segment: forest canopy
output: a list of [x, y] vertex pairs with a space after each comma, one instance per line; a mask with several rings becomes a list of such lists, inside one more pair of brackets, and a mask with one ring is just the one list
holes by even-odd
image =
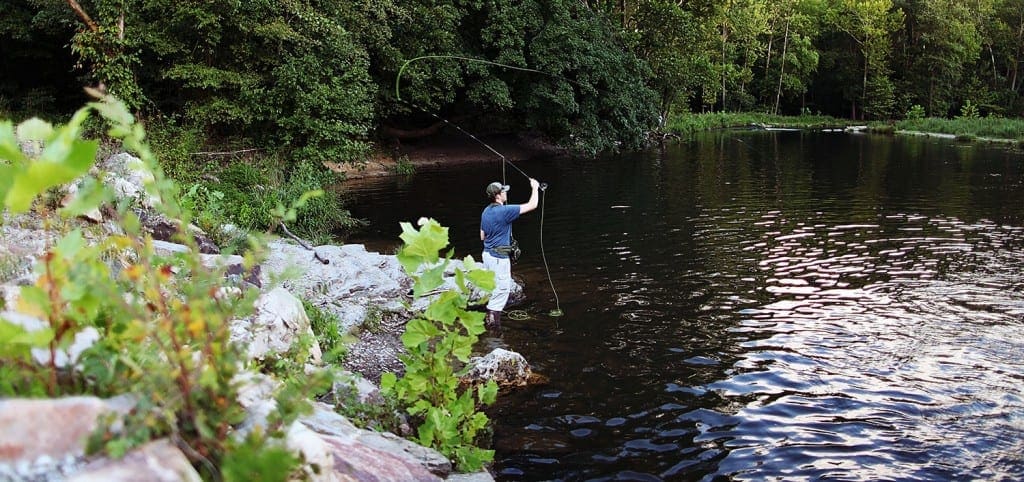
[[1024, 46], [1024, 0], [698, 0], [694, 1], [504, 0], [397, 1], [393, 0], [174, 1], [164, 0], [10, 0], [0, 3], [0, 114], [66, 117], [84, 101], [83, 85], [101, 85], [127, 103], [142, 118], [195, 129], [208, 139], [241, 139], [244, 144], [284, 146], [298, 159], [352, 161], [363, 157], [376, 140], [409, 138], [435, 131], [437, 116], [472, 126], [476, 133], [532, 132], [564, 146], [588, 152], [635, 147], [670, 116], [681, 112], [754, 111], [782, 114], [819, 113], [857, 119], [899, 119], [913, 108], [939, 118], [954, 115], [968, 104], [984, 115], [1019, 117], [1024, 114], [1020, 73]]

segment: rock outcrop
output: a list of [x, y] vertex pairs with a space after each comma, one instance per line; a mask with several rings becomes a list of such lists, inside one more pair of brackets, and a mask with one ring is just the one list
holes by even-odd
[[[271, 287], [260, 293], [253, 316], [231, 322], [232, 339], [246, 346], [249, 358], [258, 360], [287, 353], [300, 338], [311, 341], [308, 363], [319, 364], [322, 356], [300, 297], [341, 319], [340, 332], [363, 331], [359, 343], [374, 341], [351, 349], [349, 358], [356, 358], [360, 373], [392, 370], [402, 348], [398, 338], [407, 320], [430, 303], [430, 298], [411, 299], [412, 280], [407, 277], [395, 257], [369, 252], [362, 245], [316, 246], [318, 256], [331, 262], [324, 265], [307, 248], [282, 242], [271, 243], [263, 266], [245, 272], [241, 257], [203, 254], [202, 264], [228, 270], [224, 290], [237, 290], [243, 281], [258, 287]], [[38, 400], [0, 399], [0, 480], [59, 480], [90, 481], [111, 480], [198, 481], [199, 477], [179, 449], [167, 440], [155, 440], [131, 450], [121, 460], [84, 456], [85, 442], [108, 414], [124, 414], [135, 404], [128, 398], [70, 397]], [[313, 414], [301, 418], [289, 427], [286, 444], [304, 457], [308, 477], [316, 481], [353, 480], [396, 481], [426, 480], [494, 481], [488, 473], [452, 474], [452, 465], [442, 454], [391, 434], [359, 429], [324, 403], [317, 403]], [[44, 328], [45, 322], [17, 311], [19, 287], [36, 282], [30, 268], [58, 237], [30, 214], [14, 220], [3, 214], [0, 233], [0, 316], [30, 331]], [[170, 242], [179, 228], [174, 222], [163, 222], [149, 210], [158, 200], [149, 195], [144, 186], [151, 178], [138, 159], [120, 153], [101, 162], [94, 170], [122, 199], [130, 199], [156, 240], [154, 245], [160, 254], [169, 256], [188, 251], [188, 247]], [[280, 384], [271, 377], [246, 371], [237, 401], [247, 412], [246, 420], [234, 429], [240, 434], [266, 427], [267, 417], [275, 407], [274, 395]], [[474, 377], [493, 378], [505, 385], [520, 385], [529, 375], [529, 365], [520, 355], [502, 350], [477, 360]], [[371, 403], [381, 400], [377, 386], [354, 372], [334, 386], [334, 399]], [[100, 333], [91, 326], [77, 334], [73, 342], [56, 351], [56, 366], [73, 368], [80, 354], [99, 339]], [[90, 242], [121, 230], [99, 210], [86, 218], [94, 233], [85, 237]], [[197, 228], [189, 228], [202, 253], [219, 253], [218, 247], [207, 245]], [[454, 274], [458, 260], [448, 267], [444, 285], [436, 294], [455, 287]], [[37, 363], [49, 363], [49, 351], [37, 350], [32, 354]], [[515, 286], [512, 301], [521, 300], [521, 287]], [[381, 327], [365, 327], [370, 319]], [[377, 356], [360, 358], [360, 353]]]

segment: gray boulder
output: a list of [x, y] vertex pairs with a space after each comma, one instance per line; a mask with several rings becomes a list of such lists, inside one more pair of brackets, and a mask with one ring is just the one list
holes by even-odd
[[289, 448], [302, 455], [308, 467], [306, 475], [313, 481], [393, 481], [397, 482], [414, 481], [439, 481], [451, 471], [450, 462], [439, 453], [393, 435], [359, 429], [325, 405], [317, 404], [314, 413], [295, 422], [289, 429], [286, 442]]
[[101, 458], [88, 464], [68, 478], [66, 482], [133, 482], [138, 481], [161, 482], [201, 482], [202, 480], [185, 455], [167, 439], [160, 439], [148, 443], [130, 451], [120, 459]]
[[521, 354], [500, 348], [496, 348], [483, 357], [470, 357], [468, 371], [462, 380], [470, 384], [493, 380], [500, 386], [504, 387], [523, 386], [527, 385], [532, 375], [532, 370], [529, 364]]
[[320, 257], [328, 260], [330, 264], [326, 265], [315, 259], [312, 252], [300, 246], [281, 242], [269, 243], [267, 259], [263, 261], [261, 273], [263, 285], [282, 279], [282, 286], [324, 310], [338, 316], [341, 322], [340, 330], [344, 333], [361, 324], [371, 310], [380, 310], [386, 314], [405, 314], [406, 310], [402, 303], [412, 285], [411, 280], [406, 277], [395, 257], [368, 252], [363, 245], [354, 244], [339, 246], [326, 245], [313, 248]]
[[311, 326], [310, 321], [300, 300], [284, 289], [279, 287], [263, 294], [255, 301], [255, 312], [251, 318], [231, 322], [232, 340], [238, 342], [247, 347], [248, 356], [253, 359], [261, 360], [268, 356], [285, 354], [305, 336], [310, 342], [309, 362], [320, 363], [322, 355]]

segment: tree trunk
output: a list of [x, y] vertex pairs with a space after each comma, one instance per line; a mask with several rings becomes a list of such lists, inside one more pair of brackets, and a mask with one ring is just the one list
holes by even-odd
[[783, 50], [781, 55], [779, 80], [773, 113], [777, 116], [779, 110], [781, 95], [784, 74], [785, 64], [785, 56], [787, 52], [788, 44], [788, 32], [790, 25], [790, 21], [787, 20], [785, 29]]
[[1021, 57], [1022, 47], [1022, 41], [1024, 41], [1024, 17], [1023, 17], [1018, 29], [1017, 42], [1017, 54], [1012, 62], [1013, 66], [1011, 88], [1015, 93], [1018, 87], [1017, 82], [1019, 70], [1019, 61]]
[[726, 109], [726, 60], [727, 62], [726, 55], [727, 27], [723, 23], [721, 36], [722, 42], [722, 80], [721, 90], [722, 104], [721, 109], [724, 113]]
[[864, 61], [865, 65], [862, 83], [862, 103], [861, 116], [863, 117], [864, 113], [863, 111], [863, 107], [867, 102], [867, 97], [868, 93], [866, 88], [868, 75], [868, 57], [866, 51], [864, 54]]

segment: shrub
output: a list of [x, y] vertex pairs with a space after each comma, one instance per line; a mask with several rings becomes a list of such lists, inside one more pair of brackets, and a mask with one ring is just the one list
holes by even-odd
[[[83, 394], [106, 396], [117, 393], [133, 394], [136, 402], [118, 432], [100, 430], [89, 445], [117, 457], [132, 447], [158, 437], [169, 436], [206, 478], [230, 480], [270, 466], [260, 480], [273, 476], [283, 479], [291, 473], [297, 460], [268, 439], [283, 436], [282, 428], [308, 407], [308, 395], [323, 388], [323, 379], [300, 376], [287, 380], [277, 397], [278, 409], [265, 431], [240, 439], [230, 434], [245, 413], [236, 402], [237, 376], [244, 368], [244, 351], [230, 341], [228, 322], [250, 310], [257, 291], [240, 286], [236, 294], [223, 290], [224, 272], [204, 267], [191, 235], [177, 240], [193, 249], [167, 257], [155, 254], [151, 237], [141, 229], [139, 219], [127, 206], [117, 205], [121, 235], [112, 235], [90, 245], [80, 229], [72, 229], [44, 253], [35, 269], [39, 275], [36, 284], [22, 288], [18, 310], [43, 321], [45, 328], [31, 332], [8, 320], [0, 319], [0, 396], [25, 396]], [[80, 139], [83, 124], [93, 110], [100, 112], [110, 127], [109, 134], [138, 155], [156, 178], [147, 188], [161, 201], [157, 208], [167, 217], [188, 222], [191, 216], [176, 203], [174, 184], [162, 176], [142, 130], [120, 102], [108, 97], [76, 112], [67, 125], [56, 127], [34, 118], [15, 128], [9, 121], [0, 122], [0, 196], [4, 208], [15, 214], [27, 211], [48, 190], [86, 174], [94, 161], [99, 142]], [[103, 183], [91, 182], [57, 215], [70, 219], [112, 199]], [[95, 329], [102, 337], [82, 354], [74, 367], [61, 364], [56, 354], [80, 333]], [[21, 141], [42, 141], [47, 147], [36, 159], [20, 151]], [[32, 349], [42, 349], [43, 363], [35, 361]], [[122, 262], [109, 264], [104, 261], [116, 254]], [[244, 262], [251, 267], [256, 261], [250, 253]]]
[[971, 120], [980, 118], [980, 114], [977, 105], [972, 104], [970, 100], [966, 100], [964, 104], [961, 108], [959, 116], [956, 116], [958, 120], [962, 119], [966, 119]]
[[234, 208], [229, 220], [248, 230], [271, 230], [277, 228], [272, 213], [277, 207], [293, 204], [307, 192], [321, 191], [322, 195], [308, 199], [296, 211], [294, 222], [290, 223], [290, 229], [299, 236], [310, 239], [315, 245], [332, 241], [336, 233], [359, 226], [362, 222], [352, 217], [344, 207], [339, 192], [328, 187], [340, 181], [339, 176], [316, 162], [302, 161], [295, 165], [289, 172], [277, 171], [267, 168], [262, 169], [248, 164], [233, 164], [218, 174], [219, 182], [213, 187], [224, 194], [226, 203]]
[[[418, 424], [417, 441], [424, 446], [433, 447], [453, 460], [461, 471], [475, 471], [493, 459], [493, 451], [476, 447], [477, 436], [488, 424], [488, 417], [476, 408], [494, 403], [497, 391], [494, 381], [474, 387], [460, 387], [459, 377], [464, 373], [456, 369], [468, 361], [473, 346], [484, 331], [483, 312], [474, 312], [467, 309], [471, 284], [489, 292], [495, 287], [493, 273], [476, 267], [472, 257], [466, 257], [462, 269], [455, 270], [456, 289], [442, 292], [420, 316], [408, 322], [401, 340], [408, 353], [402, 357], [406, 372], [400, 380], [394, 373], [385, 373], [381, 380], [382, 393], [399, 401]], [[419, 231], [407, 223], [401, 223], [404, 245], [397, 257], [407, 274], [414, 280], [413, 296], [420, 297], [442, 285], [444, 272], [452, 253], [440, 261], [438, 252], [448, 246], [448, 230], [433, 220], [421, 219]]]
[[919, 104], [915, 104], [906, 112], [905, 117], [906, 120], [917, 120], [926, 118], [926, 113], [923, 107]]
[[339, 317], [321, 309], [304, 298], [302, 302], [310, 321], [312, 330], [318, 341], [325, 363], [334, 363], [339, 362], [344, 358], [346, 351], [343, 341]]

